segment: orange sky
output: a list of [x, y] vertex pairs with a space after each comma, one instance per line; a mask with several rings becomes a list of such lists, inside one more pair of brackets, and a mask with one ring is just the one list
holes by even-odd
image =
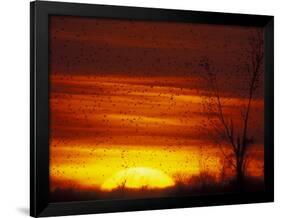
[[[247, 39], [254, 29], [242, 27], [232, 27], [196, 24], [182, 24], [163, 22], [128, 21], [52, 16], [50, 26], [50, 152], [50, 169], [51, 189], [57, 188], [74, 187], [79, 188], [100, 187], [113, 175], [125, 169], [137, 167], [145, 167], [159, 170], [172, 178], [179, 173], [189, 176], [196, 175], [204, 168], [218, 176], [221, 171], [223, 158], [220, 151], [215, 144], [198, 129], [207, 115], [202, 113], [202, 97], [212, 94], [201, 78], [197, 63], [202, 55], [209, 56], [220, 70], [219, 83], [223, 92], [222, 98], [227, 116], [235, 118], [239, 127], [240, 111], [246, 100], [244, 87], [247, 76], [235, 70], [244, 57], [243, 52], [247, 47]], [[253, 146], [248, 173], [253, 176], [263, 177], [263, 98], [261, 85], [254, 98], [250, 123], [252, 128], [250, 134], [254, 136], [256, 144]]]

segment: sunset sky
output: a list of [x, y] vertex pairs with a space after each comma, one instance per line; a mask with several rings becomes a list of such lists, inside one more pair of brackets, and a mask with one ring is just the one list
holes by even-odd
[[[52, 16], [50, 20], [50, 172], [51, 190], [58, 188], [72, 188], [76, 189], [114, 187], [113, 183], [125, 174], [132, 175], [130, 180], [132, 188], [140, 177], [132, 178], [139, 173], [159, 185], [173, 185], [175, 176], [179, 174], [189, 177], [199, 174], [202, 169], [206, 169], [217, 177], [220, 175], [223, 163], [223, 157], [218, 147], [200, 129], [206, 116], [202, 109], [202, 98], [213, 94], [202, 78], [202, 70], [197, 66], [202, 57], [207, 56], [218, 70], [219, 81], [225, 113], [234, 119], [237, 126], [241, 125], [241, 110], [246, 102], [246, 87], [247, 76], [242, 64], [247, 58], [245, 52], [249, 47], [248, 39], [256, 29], [247, 27], [199, 24], [100, 19], [57, 16]], [[255, 94], [251, 110], [250, 133], [256, 141], [251, 150], [251, 160], [247, 171], [250, 176], [263, 178], [263, 87], [262, 83]]]

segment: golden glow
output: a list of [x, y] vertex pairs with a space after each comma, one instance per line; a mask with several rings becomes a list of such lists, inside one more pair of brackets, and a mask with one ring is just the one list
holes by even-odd
[[131, 168], [118, 172], [111, 177], [105, 181], [101, 187], [102, 190], [110, 190], [121, 187], [127, 188], [131, 188], [135, 189], [144, 188], [152, 189], [157, 188], [165, 188], [174, 185], [174, 181], [167, 175], [161, 171], [159, 170], [154, 169], [145, 167], [134, 167], [136, 168]]
[[[50, 185], [51, 191], [61, 187], [67, 189], [74, 188], [79, 190], [90, 189], [108, 189], [116, 187], [126, 174], [130, 174], [126, 186], [131, 188], [144, 186], [159, 187], [177, 182], [177, 175], [181, 174], [188, 179], [205, 171], [219, 179], [222, 171], [224, 158], [218, 146], [208, 141], [206, 136], [198, 131], [198, 126], [204, 117], [199, 113], [201, 109], [201, 97], [193, 90], [186, 88], [174, 88], [184, 86], [185, 77], [161, 77], [157, 78], [105, 76], [72, 76], [70, 80], [67, 76], [51, 76], [52, 84], [56, 91], [52, 92], [50, 100], [51, 110], [51, 124], [52, 134], [50, 140]], [[252, 154], [252, 159], [249, 163], [248, 172], [251, 176], [263, 177], [263, 146], [255, 145]], [[235, 115], [235, 108], [231, 105], [243, 105], [246, 99], [225, 97], [226, 113], [236, 116], [240, 116], [240, 111]], [[256, 98], [253, 102], [253, 113], [260, 114], [263, 109], [262, 100]], [[168, 81], [174, 85], [156, 85], [160, 81]], [[234, 173], [226, 171], [226, 176], [230, 177]], [[144, 178], [144, 181], [136, 182], [140, 178]], [[84, 94], [84, 90], [88, 90], [89, 94]], [[160, 175], [157, 181], [155, 175]], [[225, 152], [229, 149], [225, 146]]]

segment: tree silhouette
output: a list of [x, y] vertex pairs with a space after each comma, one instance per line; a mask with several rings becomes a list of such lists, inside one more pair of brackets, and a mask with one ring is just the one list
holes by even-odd
[[[204, 57], [200, 60], [199, 65], [204, 71], [205, 79], [212, 94], [204, 97], [203, 104], [204, 111], [207, 115], [207, 123], [204, 123], [205, 126], [211, 127], [213, 130], [212, 138], [219, 147], [224, 157], [235, 170], [236, 179], [238, 186], [242, 186], [245, 178], [245, 170], [249, 160], [247, 153], [250, 145], [254, 143], [254, 137], [249, 135], [249, 122], [251, 114], [251, 108], [254, 94], [258, 87], [261, 76], [263, 72], [263, 57], [264, 53], [263, 42], [263, 31], [258, 31], [249, 38], [248, 44], [248, 48], [244, 50], [244, 54], [246, 54], [245, 59], [241, 64], [240, 62], [234, 73], [242, 72], [247, 74], [247, 79], [245, 93], [246, 102], [244, 106], [239, 109], [241, 113], [240, 117], [234, 117], [226, 113], [224, 109], [224, 104], [222, 100], [223, 93], [220, 89], [218, 81], [218, 75], [219, 71], [209, 59], [208, 57]], [[225, 150], [225, 144], [230, 148], [228, 154]], [[237, 119], [241, 119], [238, 122], [242, 125], [237, 125]]]

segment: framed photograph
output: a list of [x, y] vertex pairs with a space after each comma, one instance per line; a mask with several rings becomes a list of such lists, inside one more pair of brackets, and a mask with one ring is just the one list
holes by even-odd
[[268, 16], [175, 10], [36, 1], [31, 3], [30, 12], [31, 79], [30, 164], [30, 215], [35, 217], [139, 210], [144, 210], [266, 202], [272, 202], [274, 198], [273, 157], [273, 16]]

